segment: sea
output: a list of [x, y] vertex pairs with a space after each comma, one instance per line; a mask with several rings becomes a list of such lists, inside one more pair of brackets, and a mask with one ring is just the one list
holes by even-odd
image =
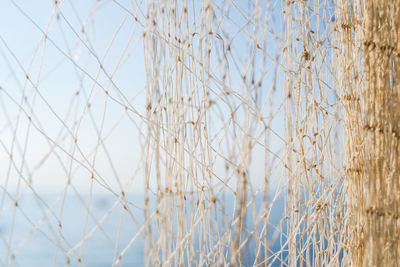
[[[143, 235], [137, 233], [142, 229], [144, 218], [143, 208], [144, 198], [142, 194], [126, 195], [126, 204], [129, 208], [129, 212], [123, 212], [124, 206], [116, 196], [109, 194], [99, 194], [85, 195], [71, 193], [57, 195], [50, 193], [36, 195], [32, 193], [25, 193], [16, 199], [10, 195], [3, 196], [0, 208], [0, 266], [11, 266], [33, 267], [42, 266], [88, 266], [103, 267], [110, 266], [117, 259], [120, 252], [127, 248], [118, 266], [144, 266], [144, 244]], [[282, 222], [284, 206], [283, 197], [279, 197], [271, 208], [270, 225], [281, 229], [284, 234], [286, 230]], [[282, 251], [282, 244], [286, 241], [283, 233], [278, 236], [272, 230], [269, 234], [271, 240], [275, 240], [271, 247], [272, 253]], [[244, 255], [243, 265], [250, 266], [254, 262], [255, 254], [254, 242], [250, 242], [247, 251]], [[225, 213], [234, 215], [234, 197], [225, 197], [217, 200], [219, 204], [225, 205]], [[261, 197], [255, 199], [255, 208], [259, 210], [263, 202]], [[246, 224], [252, 228], [251, 212], [248, 214]], [[280, 266], [280, 260], [270, 263], [274, 266]], [[280, 256], [286, 257], [285, 251]], [[86, 212], [89, 206], [90, 213]]]

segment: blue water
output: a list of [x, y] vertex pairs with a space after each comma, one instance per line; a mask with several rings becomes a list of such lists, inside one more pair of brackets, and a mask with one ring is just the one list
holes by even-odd
[[[25, 194], [17, 200], [18, 206], [14, 205], [14, 200], [9, 197], [5, 199], [0, 216], [0, 265], [29, 267], [40, 266], [65, 266], [68, 261], [70, 266], [110, 266], [116, 256], [114, 252], [116, 244], [118, 245], [117, 252], [121, 251], [137, 233], [143, 222], [143, 210], [133, 206], [143, 207], [143, 195], [127, 196], [129, 209], [132, 213], [123, 212], [123, 204], [117, 204], [114, 210], [110, 211], [117, 198], [111, 195], [93, 194], [90, 206], [91, 216], [87, 219], [87, 212], [83, 204], [88, 205], [90, 196], [75, 195], [71, 193], [67, 195], [62, 206], [62, 199], [56, 201], [58, 196], [54, 194], [40, 195], [40, 200], [32, 194]], [[143, 236], [139, 235], [137, 239], [121, 259], [122, 266], [143, 266], [144, 256], [144, 245]], [[98, 229], [85, 241], [83, 246], [72, 252], [67, 260], [66, 252], [79, 243], [85, 233], [89, 233], [100, 219], [110, 212], [110, 213]], [[277, 226], [280, 222], [283, 212], [283, 199], [278, 199], [273, 208], [270, 223]], [[244, 256], [244, 264], [249, 265], [255, 260], [254, 242], [249, 242], [249, 246]], [[220, 205], [224, 202], [226, 214], [232, 214], [234, 201], [232, 197], [218, 199]], [[279, 239], [271, 247], [273, 253], [282, 249]], [[248, 213], [246, 225], [252, 228], [251, 212]], [[261, 198], [255, 201], [256, 208], [259, 209], [262, 202]], [[52, 213], [46, 215], [53, 204]], [[274, 234], [271, 230], [269, 234], [271, 238]], [[281, 265], [278, 260], [273, 265]], [[86, 231], [84, 228], [86, 220], [87, 224]], [[56, 248], [61, 246], [64, 251]], [[61, 221], [61, 232], [59, 225]], [[283, 252], [282, 257], [286, 256]]]

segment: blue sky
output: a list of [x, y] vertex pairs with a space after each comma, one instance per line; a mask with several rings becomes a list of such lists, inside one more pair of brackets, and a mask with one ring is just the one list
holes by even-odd
[[[135, 176], [132, 191], [143, 191], [141, 164], [141, 148], [144, 138], [139, 129], [145, 133], [145, 124], [140, 116], [145, 114], [145, 73], [142, 35], [143, 31], [145, 3], [141, 5], [142, 11], [138, 11], [134, 2], [118, 1], [119, 5], [114, 1], [59, 1], [59, 8], [55, 7], [53, 1], [9, 1], [0, 2], [0, 84], [3, 90], [0, 94], [2, 113], [0, 138], [3, 144], [0, 154], [0, 182], [8, 187], [16, 187], [20, 178], [31, 180], [36, 189], [64, 188], [69, 176], [78, 189], [90, 186], [91, 166], [94, 160], [94, 151], [100, 138], [104, 141], [107, 151], [101, 148], [97, 150], [95, 167], [100, 183], [105, 179], [108, 187], [118, 190], [118, 178], [123, 184]], [[283, 137], [283, 109], [281, 105], [283, 94], [283, 74], [279, 69], [276, 78], [272, 61], [264, 65], [269, 72], [262, 78], [262, 99], [268, 96], [275, 80], [277, 89], [274, 98], [273, 111], [277, 114], [272, 122], [272, 127], [279, 136]], [[231, 20], [225, 28], [230, 36], [238, 34], [232, 46], [232, 54], [245, 63], [250, 44], [242, 31], [236, 33], [245, 22], [243, 15], [234, 8], [230, 8]], [[262, 184], [264, 168], [264, 148], [255, 145], [252, 167], [256, 183]], [[246, 89], [241, 82], [241, 78], [233, 63], [233, 59], [229, 59], [232, 90], [244, 95]], [[269, 43], [259, 44], [272, 55], [277, 53], [281, 47], [280, 41], [269, 35]], [[271, 151], [279, 152], [283, 145], [281, 139], [271, 134]], [[271, 25], [272, 30], [280, 31], [279, 13], [274, 13]], [[223, 104], [212, 111], [227, 117], [229, 110]], [[221, 121], [215, 117], [209, 117], [215, 129], [219, 129]], [[262, 52], [257, 50], [256, 65], [262, 67]], [[215, 167], [216, 173], [223, 175], [223, 163]], [[235, 2], [243, 7], [242, 11], [248, 10], [247, 1]], [[246, 120], [241, 106], [241, 111], [237, 114], [239, 121]], [[263, 113], [267, 118], [269, 101], [267, 101]], [[256, 134], [262, 134], [262, 127], [256, 126]], [[13, 164], [9, 159], [11, 151], [13, 155]], [[137, 13], [138, 23], [132, 18]], [[211, 85], [217, 93], [218, 87]], [[126, 112], [124, 104], [130, 106]], [[219, 64], [211, 59], [214, 66]], [[100, 191], [102, 186], [94, 186]], [[85, 163], [83, 168], [79, 161]], [[43, 30], [48, 38], [44, 38]]]

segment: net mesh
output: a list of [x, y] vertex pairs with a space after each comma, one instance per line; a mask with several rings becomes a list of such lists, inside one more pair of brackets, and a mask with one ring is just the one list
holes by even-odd
[[[0, 2], [0, 145], [0, 266], [11, 266], [307, 266], [378, 265], [395, 266], [400, 254], [398, 221], [399, 187], [398, 140], [399, 104], [398, 62], [399, 50], [399, 5], [387, 3], [375, 14], [376, 6], [353, 1], [258, 1], [221, 0], [211, 1], [113, 0], [79, 1], [75, 0], [35, 1], [8, 0]], [[367, 50], [379, 42], [380, 52]], [[373, 245], [387, 246], [382, 253]], [[367, 153], [374, 153], [376, 162]]]

